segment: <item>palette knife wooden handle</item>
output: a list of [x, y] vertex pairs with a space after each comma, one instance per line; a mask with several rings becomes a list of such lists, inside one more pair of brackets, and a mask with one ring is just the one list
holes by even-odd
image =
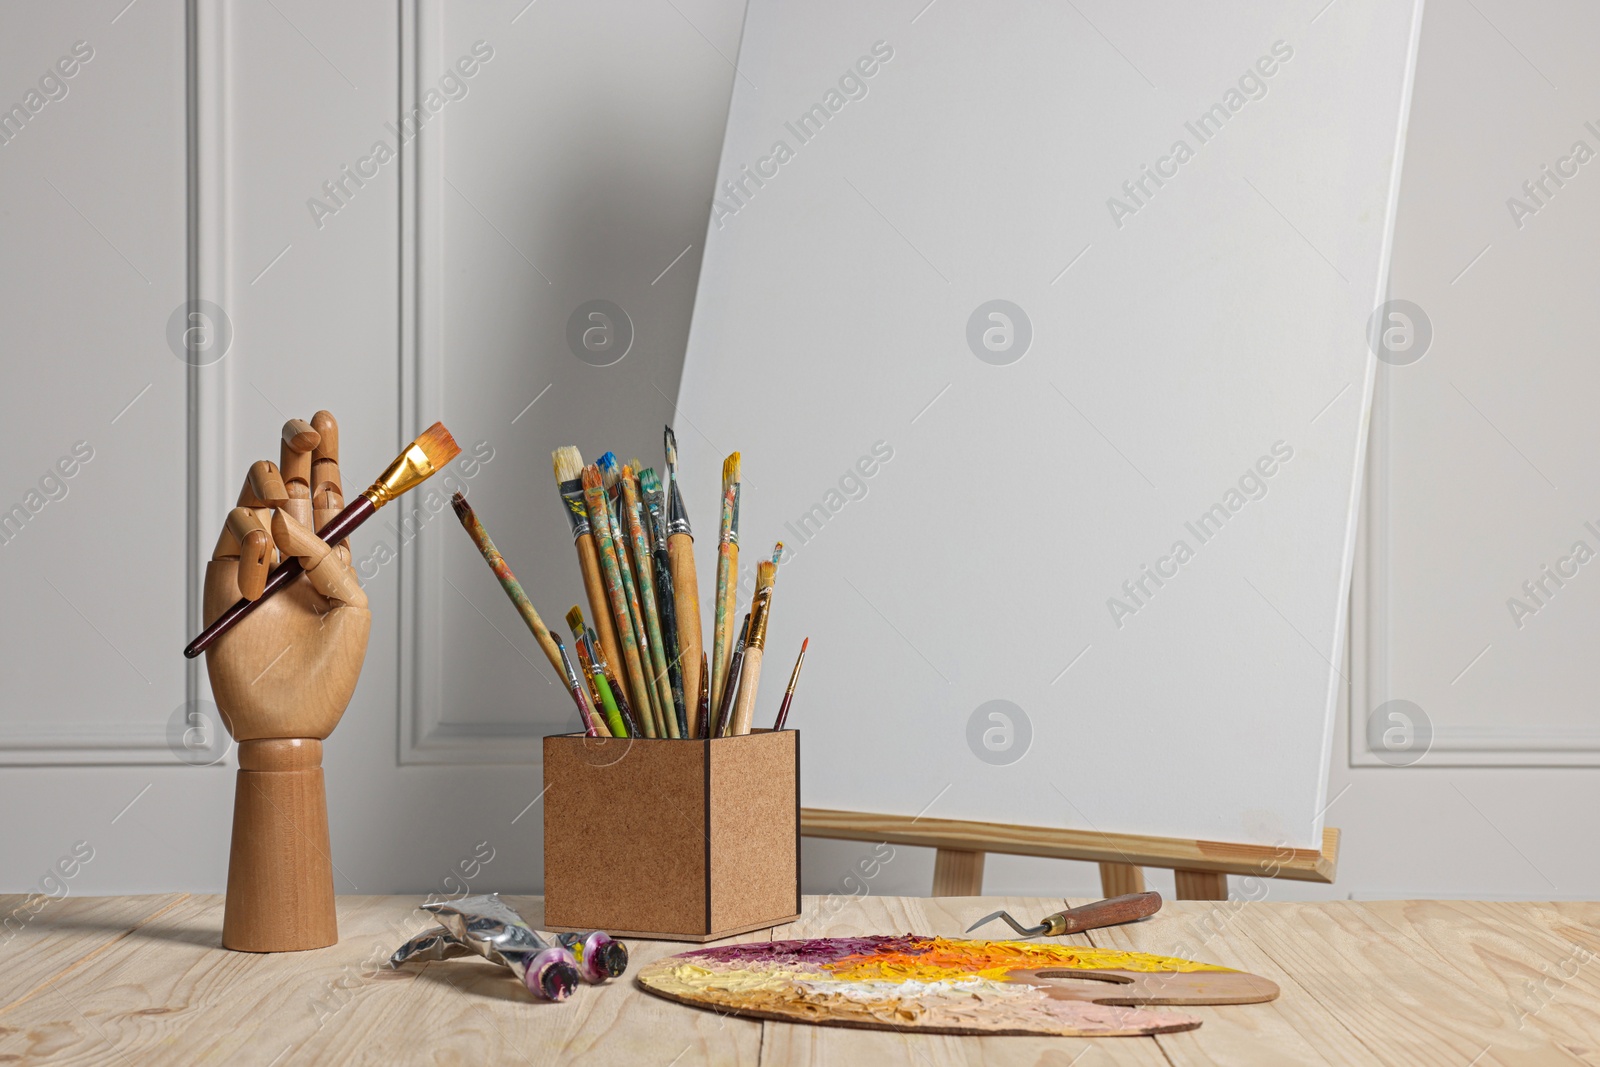
[[1042, 921], [1046, 928], [1045, 936], [1058, 936], [1125, 923], [1153, 915], [1161, 908], [1162, 900], [1158, 892], [1151, 891], [1111, 898], [1046, 916]]

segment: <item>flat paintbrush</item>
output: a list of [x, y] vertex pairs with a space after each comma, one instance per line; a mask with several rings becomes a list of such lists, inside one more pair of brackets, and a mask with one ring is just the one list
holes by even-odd
[[733, 632], [737, 593], [738, 537], [738, 517], [740, 486], [740, 453], [734, 452], [725, 459], [722, 470], [722, 499], [714, 609], [714, 629], [712, 659], [712, 703], [720, 709], [726, 689], [734, 636]]
[[603, 648], [612, 660], [621, 663], [621, 647], [610, 617], [610, 609], [597, 548], [583, 494], [582, 474], [584, 465], [579, 450], [573, 446], [564, 446], [552, 452], [552, 464], [560, 497], [571, 526], [585, 592]]
[[[443, 423], [435, 423], [404, 450], [372, 485], [317, 532], [318, 537], [331, 546], [344, 539], [385, 504], [415, 487], [439, 471], [461, 451]], [[298, 557], [290, 557], [281, 563], [266, 580], [262, 593], [255, 599], [241, 599], [216, 618], [183, 651], [187, 658], [195, 658], [258, 606], [294, 581], [304, 570]]]
[[758, 691], [777, 565], [769, 560], [764, 560], [757, 564], [757, 580], [753, 595], [748, 636], [745, 641], [732, 724], [729, 730], [730, 735], [745, 735], [751, 732], [755, 701]]
[[681, 663], [686, 716], [689, 736], [704, 737], [706, 728], [697, 697], [702, 685], [702, 671], [707, 661], [703, 648], [701, 618], [692, 530], [676, 475], [677, 449], [675, 436], [670, 426], [666, 426], [663, 434], [667, 472], [667, 551], [672, 582], [677, 634], [678, 659]]

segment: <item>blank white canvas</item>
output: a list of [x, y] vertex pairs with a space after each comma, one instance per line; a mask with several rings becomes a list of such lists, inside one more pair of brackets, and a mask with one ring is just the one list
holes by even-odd
[[[1411, 3], [1053, 4], [750, 2], [676, 416], [705, 599], [714, 581], [717, 478], [722, 455], [741, 449], [746, 477], [740, 517], [745, 570], [785, 540], [757, 725], [769, 724], [803, 635], [813, 639], [790, 723], [802, 730], [805, 805], [1305, 847], [1320, 840], [1372, 370], [1366, 323], [1382, 297], [1418, 10]], [[981, 319], [973, 349], [968, 318], [992, 299], [1020, 307], [1032, 339], [1018, 360], [1021, 318]], [[1204, 541], [1190, 525], [1216, 503], [1228, 512]], [[991, 700], [1021, 709], [991, 719]]]

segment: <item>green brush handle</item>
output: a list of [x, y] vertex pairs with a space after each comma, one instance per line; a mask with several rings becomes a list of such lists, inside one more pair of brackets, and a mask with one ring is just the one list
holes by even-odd
[[596, 669], [593, 675], [594, 684], [600, 695], [606, 723], [614, 737], [630, 737], [611, 688], [603, 672]]

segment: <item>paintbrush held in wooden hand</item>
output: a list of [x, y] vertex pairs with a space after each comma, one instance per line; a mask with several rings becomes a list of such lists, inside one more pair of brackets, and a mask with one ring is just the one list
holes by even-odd
[[[385, 504], [419, 485], [441, 469], [459, 454], [460, 448], [442, 423], [434, 424], [406, 448], [389, 466], [372, 485], [316, 532], [319, 538], [332, 546], [344, 539]], [[293, 582], [304, 570], [299, 558], [289, 558], [279, 565], [267, 579], [259, 596], [254, 599], [241, 599], [219, 616], [185, 648], [184, 655], [190, 659], [198, 656], [259, 605]], [[313, 445], [307, 447], [304, 452], [294, 451], [293, 444], [286, 437], [285, 448], [296, 456], [304, 456], [306, 479], [309, 484]], [[307, 524], [311, 519], [312, 503], [308, 484], [303, 498]], [[292, 490], [290, 500], [301, 499]]]
[[720, 709], [727, 684], [734, 636], [733, 632], [737, 592], [738, 530], [741, 462], [740, 452], [734, 452], [724, 461], [722, 473], [722, 496], [715, 597], [711, 692], [713, 705]]

